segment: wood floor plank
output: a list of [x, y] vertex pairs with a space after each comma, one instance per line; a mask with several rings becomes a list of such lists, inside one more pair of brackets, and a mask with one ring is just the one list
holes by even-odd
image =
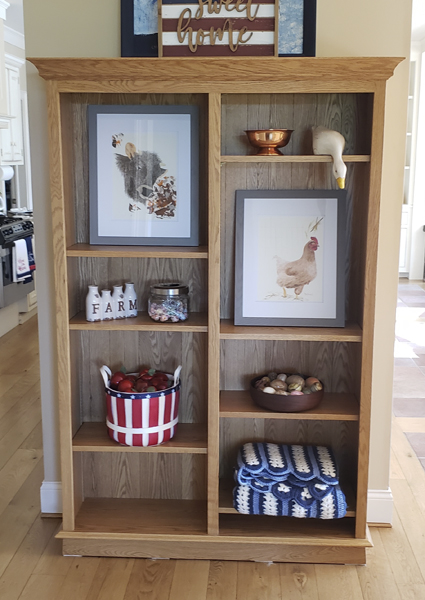
[[68, 573], [72, 563], [72, 558], [62, 556], [62, 541], [53, 537], [49, 541], [34, 570], [34, 574], [39, 575], [45, 575], [54, 574], [62, 577], [64, 580]]
[[40, 388], [39, 384], [35, 383], [26, 395], [21, 397], [18, 403], [10, 408], [6, 414], [1, 418], [0, 425], [0, 440], [4, 437], [13, 426], [20, 422], [21, 419], [25, 414], [30, 406], [41, 401]]
[[398, 512], [400, 520], [409, 543], [412, 549], [423, 579], [423, 583], [425, 583], [425, 515], [420, 509], [413, 495], [410, 487], [406, 481], [398, 480], [392, 480], [390, 483], [394, 499], [399, 507], [404, 506], [405, 509]]
[[286, 597], [282, 593], [280, 579], [279, 564], [256, 563], [238, 562], [237, 593], [237, 600], [282, 600]]
[[393, 526], [391, 529], [380, 528], [380, 533], [385, 549], [386, 554], [392, 570], [395, 580], [398, 584], [409, 585], [420, 584], [424, 583], [417, 561], [402, 525], [396, 509], [394, 509]]
[[363, 600], [403, 600], [400, 595], [399, 590], [394, 578], [382, 541], [379, 528], [371, 528], [371, 535], [374, 546], [368, 551], [367, 566], [361, 566], [357, 567], [357, 573], [363, 593]]
[[17, 600], [31, 576], [36, 565], [48, 542], [55, 534], [60, 524], [60, 519], [43, 519], [38, 516], [16, 552], [14, 552], [13, 556], [3, 574], [0, 578], [0, 596], [1, 600]]
[[38, 516], [40, 513], [40, 503], [39, 498], [40, 486], [43, 475], [43, 463], [40, 461], [4, 511], [1, 516], [0, 523], [0, 576], [2, 576], [5, 570]]
[[71, 563], [63, 583], [60, 594], [60, 600], [90, 600], [88, 594], [93, 582], [96, 572], [101, 560], [100, 558], [84, 557], [80, 558], [62, 557], [62, 560]]
[[33, 470], [42, 457], [42, 450], [32, 450], [18, 449], [12, 457], [0, 471], [0, 514], [2, 513]]
[[403, 600], [425, 600], [425, 585], [419, 584], [415, 585], [409, 585], [411, 586], [403, 585], [399, 585], [400, 594]]
[[394, 450], [391, 450], [390, 459], [390, 479], [405, 479], [405, 478], [404, 474]]
[[26, 449], [43, 450], [42, 422], [40, 420], [37, 424], [20, 446], [21, 449]]
[[27, 583], [19, 599], [20, 600], [59, 600], [61, 597], [61, 590], [63, 585], [64, 577], [60, 575], [52, 574], [33, 574]]
[[135, 559], [113, 558], [104, 558], [100, 562], [95, 574], [92, 584], [87, 595], [86, 600], [124, 600], [126, 591], [135, 561]]
[[235, 600], [237, 587], [237, 570], [238, 566], [236, 561], [211, 561], [210, 565], [208, 581], [207, 600]]
[[173, 579], [176, 561], [172, 560], [146, 560], [143, 559], [135, 561], [125, 593], [124, 600], [168, 600]]
[[355, 566], [323, 565], [315, 565], [315, 569], [320, 600], [363, 600], [363, 595]]
[[418, 505], [423, 513], [425, 513], [425, 481], [424, 470], [405, 435], [398, 424], [398, 419], [393, 419], [392, 434], [391, 444], [406, 480], [410, 487]]
[[176, 562], [173, 579], [170, 591], [169, 600], [205, 600], [207, 596], [209, 567], [209, 561], [183, 560]]
[[316, 573], [314, 565], [288, 564], [280, 564], [280, 579], [283, 599], [300, 600], [319, 600], [317, 584]]
[[17, 382], [17, 375], [10, 375], [2, 373], [0, 367], [0, 379], [2, 383], [0, 393], [0, 419], [14, 406], [21, 401], [22, 398], [26, 397], [31, 389], [36, 385], [40, 386], [40, 379], [39, 366], [38, 362], [24, 371]]
[[41, 420], [41, 408], [39, 399], [36, 399], [33, 403], [28, 406], [26, 411], [22, 415], [19, 421], [14, 424], [0, 440], [0, 470], [7, 463], [22, 443], [28, 436], [34, 428]]

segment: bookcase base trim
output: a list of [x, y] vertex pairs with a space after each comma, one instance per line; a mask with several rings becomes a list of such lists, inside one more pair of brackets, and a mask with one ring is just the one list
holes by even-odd
[[314, 544], [304, 545], [256, 542], [255, 544], [246, 544], [246, 542], [230, 542], [222, 541], [219, 537], [202, 542], [166, 541], [160, 541], [154, 538], [139, 540], [95, 539], [78, 538], [74, 532], [71, 538], [65, 539], [66, 533], [62, 531], [57, 537], [63, 538], [63, 555], [111, 557], [121, 557], [161, 559], [235, 560], [248, 561], [281, 562], [320, 564], [343, 564], [362, 565], [366, 563], [366, 546], [370, 546], [369, 540], [355, 540], [356, 546], [350, 546]]

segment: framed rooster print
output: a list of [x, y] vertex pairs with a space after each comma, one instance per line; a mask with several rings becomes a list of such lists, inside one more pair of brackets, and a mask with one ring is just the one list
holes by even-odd
[[341, 327], [345, 326], [346, 204], [346, 190], [286, 190], [280, 191], [244, 190], [236, 192], [235, 302], [235, 325]]
[[88, 109], [89, 133], [90, 236], [90, 244], [172, 246], [198, 246], [198, 171], [199, 167], [198, 106], [159, 106], [91, 105]]

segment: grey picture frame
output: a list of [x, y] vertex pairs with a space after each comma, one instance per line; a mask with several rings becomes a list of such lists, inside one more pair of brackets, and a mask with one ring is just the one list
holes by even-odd
[[[236, 195], [235, 260], [235, 292], [234, 325], [259, 326], [345, 327], [346, 213], [346, 190], [237, 190]], [[307, 292], [309, 283], [293, 289], [303, 289], [298, 296], [283, 298], [284, 291], [277, 285], [285, 280], [278, 272], [280, 263], [285, 274], [288, 263], [303, 258], [306, 246], [314, 239], [321, 253], [313, 253], [318, 262], [316, 276], [309, 282], [316, 287], [314, 293]], [[274, 248], [289, 245], [296, 235], [297, 244], [293, 246], [295, 256], [286, 261], [275, 255], [273, 267], [270, 260]], [[304, 224], [311, 221], [316, 230], [308, 232]], [[302, 230], [302, 236], [295, 233]], [[286, 222], [288, 229], [281, 225]], [[294, 228], [293, 222], [300, 226]], [[270, 233], [266, 226], [272, 227]], [[268, 285], [272, 291], [268, 293]], [[279, 293], [274, 292], [279, 287]]]
[[[199, 246], [199, 108], [193, 105], [172, 105], [168, 106], [152, 105], [89, 105], [88, 110], [89, 150], [89, 208], [90, 224], [89, 229], [90, 245]], [[133, 121], [136, 129], [135, 139], [140, 139], [141, 124], [150, 123], [150, 144], [160, 145], [176, 165], [177, 174], [175, 189], [176, 206], [174, 223], [170, 223], [164, 216], [155, 213], [155, 224], [142, 226], [133, 215], [123, 215], [122, 224], [116, 213], [117, 198], [113, 197], [122, 176], [122, 189], [120, 188], [122, 210], [126, 211], [124, 200], [128, 201], [128, 212], [131, 213], [132, 202], [138, 217], [147, 212], [148, 196], [154, 185], [162, 181], [170, 172], [165, 170], [167, 165], [159, 162], [161, 157], [155, 152], [137, 149], [135, 144], [131, 144], [132, 150], [128, 151], [130, 136], [114, 139], [131, 128]], [[140, 185], [139, 174], [133, 176], [133, 182], [129, 181], [127, 171], [129, 162], [137, 159], [142, 163], [145, 156], [148, 165], [134, 165], [135, 170], [146, 172], [144, 185]], [[134, 189], [143, 191], [135, 201], [128, 194], [137, 194]], [[176, 140], [172, 151], [170, 142], [171, 135]], [[145, 216], [145, 223], [152, 217]], [[117, 143], [123, 146], [117, 150]], [[122, 157], [119, 162], [117, 154]]]

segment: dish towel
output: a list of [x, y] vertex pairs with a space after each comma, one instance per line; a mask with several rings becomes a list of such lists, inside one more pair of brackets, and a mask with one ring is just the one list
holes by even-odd
[[32, 241], [32, 236], [27, 237], [27, 238], [16, 240], [12, 248], [13, 278], [13, 282], [22, 282], [27, 283], [33, 280], [32, 272], [35, 270], [35, 262]]
[[340, 518], [344, 516], [347, 508], [345, 497], [339, 485], [336, 463], [331, 449], [323, 446], [282, 445], [252, 442], [241, 447], [238, 454], [238, 468], [235, 473], [235, 479], [238, 485], [234, 490], [233, 497], [235, 509], [243, 514], [267, 514], [277, 516], [296, 516], [302, 518]]

